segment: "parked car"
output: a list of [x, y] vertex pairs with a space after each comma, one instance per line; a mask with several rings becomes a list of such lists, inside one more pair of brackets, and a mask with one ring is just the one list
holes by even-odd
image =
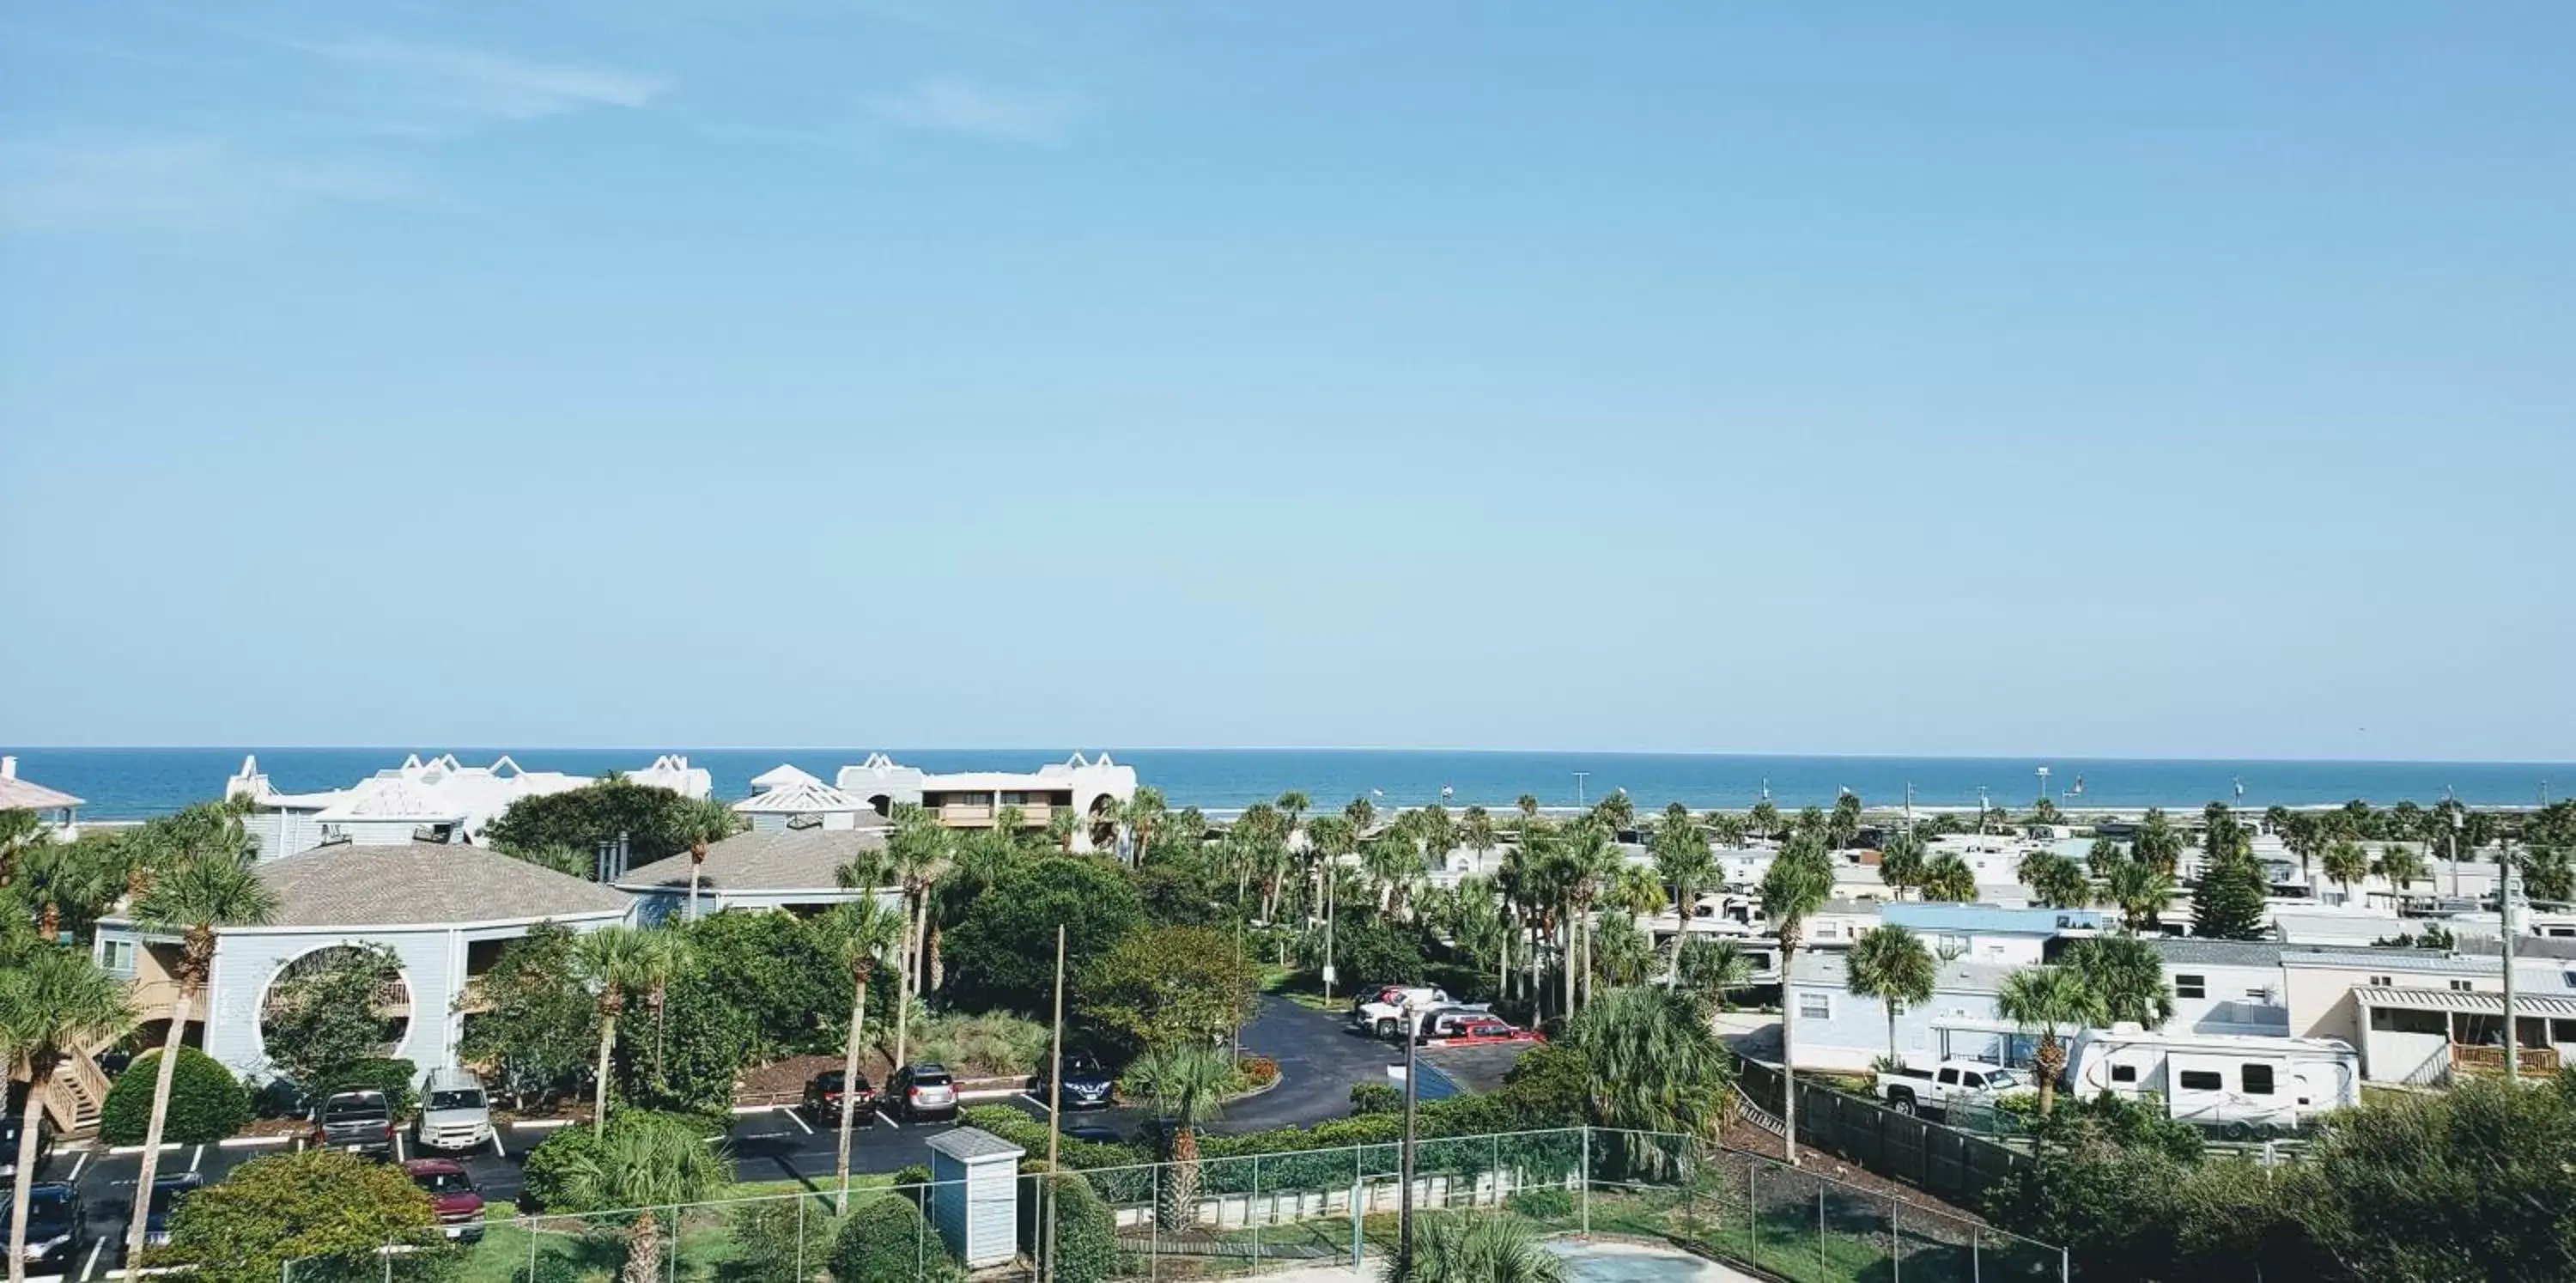
[[1113, 1128], [1095, 1124], [1066, 1127], [1062, 1133], [1067, 1138], [1105, 1144], [1123, 1144], [1128, 1139]]
[[[0, 1120], [0, 1189], [19, 1181], [17, 1168], [24, 1116], [22, 1110], [12, 1107], [5, 1118]], [[50, 1120], [40, 1112], [37, 1119], [36, 1148], [31, 1176], [41, 1175], [50, 1156], [55, 1138]]]
[[[1064, 1056], [1063, 1071], [1057, 1094], [1062, 1107], [1067, 1109], [1106, 1108], [1114, 1103], [1114, 1079], [1090, 1053], [1075, 1052]], [[1043, 1102], [1049, 1098], [1048, 1074], [1050, 1067], [1042, 1065], [1039, 1074], [1032, 1082], [1032, 1096]]]
[[484, 1235], [484, 1201], [461, 1164], [448, 1159], [416, 1159], [404, 1163], [404, 1170], [416, 1186], [430, 1196], [439, 1227], [447, 1238], [466, 1243], [479, 1242]]
[[[844, 1105], [843, 1070], [830, 1070], [813, 1075], [804, 1086], [800, 1108], [816, 1120], [837, 1125]], [[854, 1124], [880, 1108], [879, 1094], [862, 1073], [857, 1077], [854, 1089], [847, 1093], [848, 1107], [859, 1112]]]
[[1501, 1024], [1501, 1033], [1513, 1032], [1511, 1027], [1494, 1016], [1489, 1007], [1464, 1005], [1429, 1009], [1419, 1013], [1413, 1018], [1413, 1032], [1418, 1042], [1467, 1036], [1463, 1031], [1470, 1026]]
[[889, 1085], [889, 1092], [905, 1122], [917, 1122], [927, 1118], [953, 1119], [957, 1115], [959, 1104], [952, 1074], [941, 1065], [933, 1063], [915, 1063], [898, 1068]]
[[148, 1246], [160, 1246], [169, 1242], [172, 1219], [188, 1197], [205, 1184], [204, 1178], [196, 1173], [179, 1173], [160, 1177], [155, 1180], [146, 1212], [146, 1228], [145, 1241]]
[[461, 1069], [443, 1068], [431, 1071], [424, 1091], [421, 1117], [416, 1126], [416, 1139], [422, 1147], [449, 1150], [469, 1150], [488, 1144], [494, 1136], [485, 1088], [474, 1074]]
[[[72, 1185], [58, 1182], [32, 1183], [25, 1187], [28, 1221], [24, 1258], [30, 1274], [59, 1274], [69, 1278], [84, 1238], [81, 1200]], [[7, 1226], [15, 1213], [16, 1190], [0, 1191], [0, 1226]], [[0, 1250], [5, 1250], [5, 1229], [0, 1229]]]
[[379, 1090], [336, 1092], [327, 1097], [316, 1114], [316, 1122], [309, 1139], [310, 1146], [381, 1157], [392, 1155], [397, 1130], [386, 1095]]
[[1948, 1061], [1933, 1067], [1902, 1066], [1879, 1073], [1875, 1091], [1897, 1114], [1942, 1116], [1955, 1104], [1967, 1101], [1989, 1102], [1994, 1097], [2036, 1091], [2028, 1076], [2020, 1071], [1984, 1061]]
[[1423, 1011], [1456, 1005], [1446, 991], [1435, 987], [1389, 985], [1373, 990], [1363, 990], [1355, 1001], [1350, 1018], [1351, 1028], [1371, 1033], [1382, 1039], [1392, 1040], [1404, 1033], [1408, 1025]]

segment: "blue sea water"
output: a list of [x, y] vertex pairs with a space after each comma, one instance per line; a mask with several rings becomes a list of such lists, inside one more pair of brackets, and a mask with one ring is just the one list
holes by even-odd
[[[1997, 805], [2023, 807], [2039, 795], [2038, 766], [2050, 767], [2049, 789], [2065, 806], [2191, 808], [2223, 799], [2254, 807], [2336, 804], [2357, 798], [2382, 806], [2404, 799], [2430, 804], [2450, 789], [2471, 805], [2528, 806], [2576, 785], [2576, 764], [1856, 757], [1388, 750], [1111, 750], [1175, 805], [1227, 810], [1300, 788], [1322, 808], [1367, 795], [1384, 807], [1437, 802], [1505, 807], [1527, 793], [1549, 806], [1571, 806], [1623, 787], [1643, 811], [1679, 800], [1696, 809], [1749, 807], [1766, 789], [1780, 806], [1828, 805], [1847, 787], [1873, 806], [1894, 806], [1912, 789], [1917, 804], [1973, 807], [1984, 787]], [[452, 752], [469, 764], [485, 764], [505, 749], [424, 747], [418, 748], [17, 748], [21, 777], [86, 798], [84, 817], [114, 819], [150, 816], [216, 795], [247, 753], [254, 753], [277, 787], [290, 792], [336, 788], [400, 762], [407, 752]], [[660, 751], [680, 752], [712, 772], [719, 797], [743, 797], [751, 777], [785, 761], [829, 780], [840, 766], [864, 760], [868, 749], [513, 749], [506, 750], [524, 768], [586, 774], [643, 767]], [[1026, 770], [1071, 756], [1071, 749], [891, 750], [897, 761], [934, 771]]]

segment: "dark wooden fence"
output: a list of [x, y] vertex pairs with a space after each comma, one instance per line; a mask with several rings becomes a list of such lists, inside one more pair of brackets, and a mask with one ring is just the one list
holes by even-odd
[[[1798, 1083], [1797, 1129], [1800, 1142], [1889, 1179], [1909, 1184], [1953, 1206], [1982, 1212], [1986, 1190], [2032, 1160], [2028, 1156], [1989, 1140], [1913, 1116], [1904, 1115], [1802, 1078]], [[1769, 1065], [1738, 1059], [1738, 1087], [1758, 1107], [1776, 1116], [1782, 1113], [1782, 1075]]]

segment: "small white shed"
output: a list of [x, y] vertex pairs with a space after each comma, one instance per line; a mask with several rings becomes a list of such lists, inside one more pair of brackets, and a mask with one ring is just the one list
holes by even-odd
[[1018, 1163], [1026, 1151], [980, 1129], [961, 1126], [931, 1137], [933, 1189], [930, 1201], [931, 1220], [960, 1262], [970, 1270], [1005, 1263], [1016, 1256]]

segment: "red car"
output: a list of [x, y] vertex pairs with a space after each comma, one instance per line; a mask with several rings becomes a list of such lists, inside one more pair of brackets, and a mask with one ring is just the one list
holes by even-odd
[[447, 1238], [469, 1243], [477, 1242], [484, 1236], [484, 1201], [461, 1164], [448, 1159], [416, 1159], [403, 1164], [405, 1172], [432, 1200], [438, 1225]]

